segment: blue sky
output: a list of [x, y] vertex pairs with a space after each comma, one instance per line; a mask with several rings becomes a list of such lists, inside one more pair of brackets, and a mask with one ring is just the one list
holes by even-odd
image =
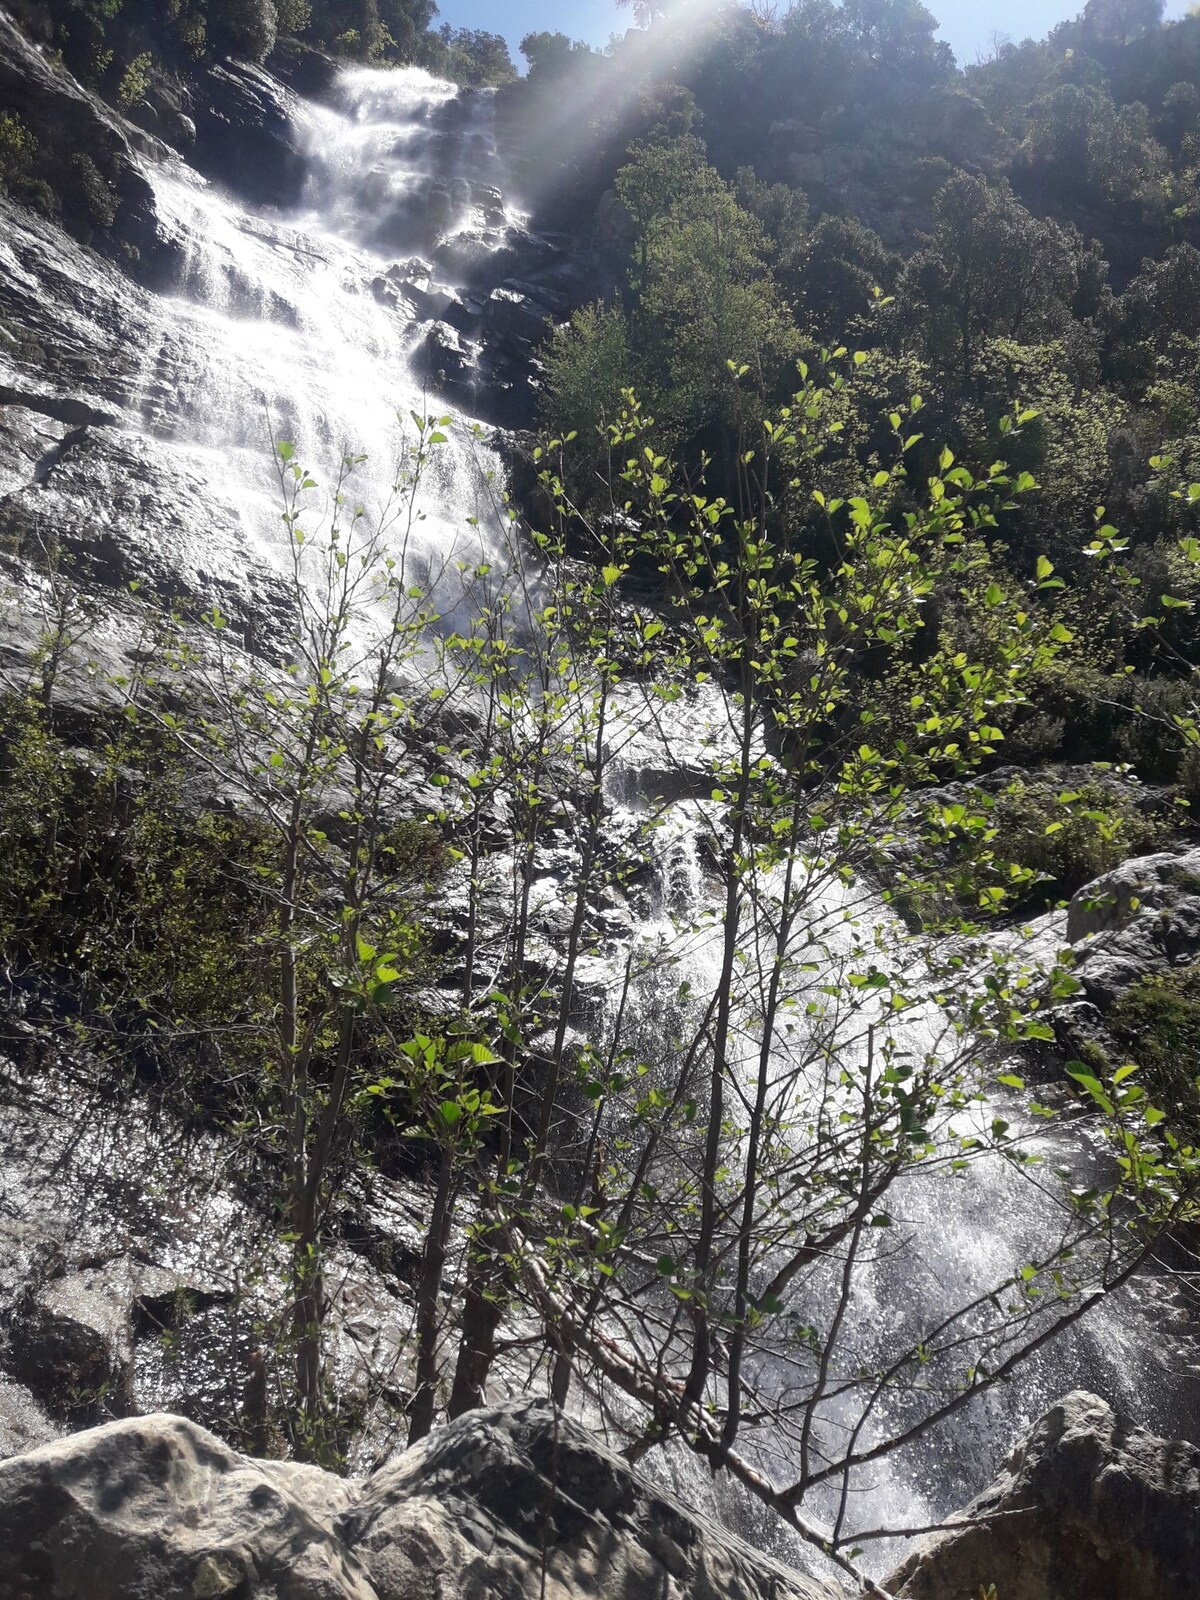
[[[562, 32], [603, 45], [612, 32], [629, 26], [630, 11], [619, 9], [613, 0], [439, 0], [441, 20], [456, 26], [470, 26], [503, 33], [510, 41], [515, 56], [519, 40], [528, 32], [543, 29]], [[1017, 39], [1044, 35], [1053, 25], [1081, 11], [1085, 0], [925, 0], [942, 22], [942, 37], [950, 41], [961, 63], [967, 64], [997, 29]], [[1168, 15], [1179, 16], [1187, 9], [1187, 0], [1168, 0]]]

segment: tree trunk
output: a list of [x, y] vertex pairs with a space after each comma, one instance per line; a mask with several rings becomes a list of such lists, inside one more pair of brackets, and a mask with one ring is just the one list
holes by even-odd
[[408, 1442], [410, 1447], [426, 1436], [433, 1427], [437, 1374], [438, 1307], [446, 1260], [449, 1231], [454, 1209], [454, 1163], [452, 1151], [447, 1147], [442, 1154], [433, 1211], [428, 1228], [417, 1296], [417, 1352], [415, 1393], [410, 1409], [410, 1427]]
[[471, 1263], [466, 1287], [459, 1349], [449, 1405], [449, 1417], [453, 1419], [486, 1403], [486, 1387], [496, 1352], [495, 1341], [502, 1314], [502, 1301], [497, 1291], [499, 1287], [498, 1244], [484, 1239], [478, 1242], [485, 1258]]

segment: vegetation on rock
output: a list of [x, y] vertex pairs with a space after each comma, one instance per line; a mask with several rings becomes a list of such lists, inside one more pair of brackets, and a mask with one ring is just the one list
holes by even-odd
[[[136, 671], [108, 681], [101, 737], [82, 750], [60, 690], [86, 661], [94, 619], [61, 552], [35, 560], [45, 622], [33, 657], [7, 667], [0, 740], [9, 870], [0, 893], [0, 953], [44, 1023], [238, 1130], [246, 1160], [272, 1190], [289, 1256], [288, 1315], [271, 1348], [280, 1422], [297, 1452], [335, 1459], [324, 1345], [326, 1233], [347, 1172], [378, 1161], [425, 1173], [431, 1194], [403, 1397], [411, 1438], [477, 1405], [514, 1351], [560, 1400], [581, 1384], [645, 1450], [675, 1436], [851, 1567], [850, 1499], [859, 1476], [952, 1417], [1133, 1275], [1166, 1227], [1195, 1218], [1200, 1160], [1189, 1129], [1196, 969], [1137, 985], [1112, 1015], [1143, 1069], [1095, 1054], [1071, 1072], [1113, 1147], [1105, 1182], [1081, 1192], [1048, 1167], [1035, 1135], [1053, 1111], [1026, 1095], [1018, 1128], [996, 1109], [995, 1085], [1025, 1095], [1012, 1058], [1055, 1035], [1047, 1013], [1078, 990], [1068, 964], [1023, 957], [1020, 921], [1117, 862], [1186, 830], [1200, 770], [1197, 197], [1200, 20], [1162, 25], [1161, 6], [1096, 0], [1043, 44], [1008, 45], [963, 75], [914, 0], [720, 7], [698, 41], [676, 7], [638, 6], [644, 26], [605, 55], [554, 34], [529, 35], [522, 83], [495, 34], [429, 29], [430, 4], [190, 0], [150, 19], [115, 0], [52, 7], [67, 64], [132, 108], [163, 62], [180, 71], [225, 51], [265, 58], [282, 30], [357, 60], [417, 59], [498, 91], [498, 111], [532, 194], [567, 223], [603, 215], [597, 249], [619, 259], [614, 290], [547, 334], [536, 519], [499, 505], [503, 554], [418, 571], [409, 548], [448, 418], [414, 414], [389, 511], [369, 522], [346, 457], [326, 501], [291, 441], [277, 447], [288, 554], [286, 639], [238, 639], [219, 609], [146, 621]], [[880, 1260], [910, 1183], [981, 1166], [1055, 1190], [1062, 1224], [1043, 1254], [912, 1328], [854, 1322], [856, 1287]], [[7, 112], [0, 119], [0, 184], [18, 202], [37, 199], [37, 141]], [[112, 183], [79, 151], [66, 180], [96, 231], [115, 217]], [[696, 841], [691, 898], [671, 892], [679, 806]], [[545, 138], [554, 103], [593, 108], [582, 144]], [[1081, 779], [997, 773], [1011, 751], [1028, 764], [1090, 763]], [[635, 747], [643, 792], [619, 805]], [[816, 1529], [813, 1498], [833, 1492], [834, 1514]]]
[[[301, 1454], [336, 1460], [323, 1350], [325, 1228], [347, 1170], [373, 1160], [408, 1160], [434, 1179], [408, 1379], [410, 1437], [481, 1403], [514, 1327], [536, 1327], [535, 1358], [553, 1395], [618, 1393], [639, 1451], [676, 1434], [843, 1563], [853, 1537], [844, 1508], [830, 1528], [816, 1529], [803, 1504], [922, 1436], [1129, 1278], [1160, 1229], [1195, 1210], [1196, 1156], [1129, 1072], [1076, 1078], [1102, 1111], [1117, 1154], [1107, 1189], [1064, 1193], [1070, 1220], [1050, 1252], [912, 1333], [864, 1327], [849, 1314], [859, 1276], [871, 1272], [910, 1181], [988, 1162], [1050, 1183], [1034, 1141], [987, 1108], [1000, 1065], [1024, 1044], [1053, 1037], [1047, 1008], [1076, 989], [1069, 971], [988, 947], [987, 929], [1038, 873], [1002, 856], [989, 807], [934, 805], [914, 825], [913, 798], [987, 768], [1036, 683], [1072, 643], [1049, 564], [1032, 591], [996, 578], [989, 547], [999, 516], [1033, 488], [994, 462], [976, 476], [944, 449], [924, 478], [919, 396], [887, 420], [890, 465], [853, 480], [842, 421], [870, 362], [826, 352], [792, 400], [739, 439], [734, 500], [680, 473], [631, 390], [607, 428], [608, 505], [581, 504], [558, 469], [574, 442], [548, 440], [541, 457], [549, 522], [526, 534], [515, 521], [503, 566], [460, 564], [449, 591], [420, 583], [405, 557], [424, 479], [449, 421], [419, 416], [388, 520], [367, 525], [347, 459], [322, 522], [319, 489], [288, 443], [278, 448], [295, 622], [274, 663], [252, 659], [219, 612], [163, 625], [147, 610], [147, 642], [104, 749], [75, 755], [57, 709], [62, 676], [85, 656], [91, 619], [59, 563], [47, 562], [46, 631], [7, 708], [3, 778], [15, 845], [5, 901], [5, 957], [26, 983], [71, 998], [56, 1026], [238, 1123], [250, 1162], [274, 1185], [291, 1260], [289, 1321], [275, 1331], [280, 1425]], [[959, 902], [915, 937], [874, 904], [869, 873], [912, 832], [931, 849], [956, 841]], [[710, 890], [651, 918], [646, 935], [614, 948], [603, 911], [666, 869], [673, 795], [688, 794]], [[632, 740], [660, 785], [633, 814], [617, 807], [611, 779]], [[795, 540], [789, 509], [801, 487], [822, 508], [828, 538], [810, 552]], [[743, 1441], [767, 1426], [792, 1465], [787, 1482], [765, 1480]], [[946, 594], [971, 595], [987, 622], [966, 651]], [[712, 949], [711, 993], [695, 992], [686, 953], [702, 941]], [[790, 1350], [788, 1403], [773, 1392], [767, 1351]], [[537, 907], [551, 873], [559, 934], [547, 948]], [[758, 373], [730, 372], [736, 409], [753, 407]], [[619, 997], [615, 1010], [587, 997], [598, 966]], [[848, 1425], [843, 1446], [829, 1445], [830, 1406]], [[691, 708], [699, 729], [690, 747], [674, 725]], [[914, 1015], [932, 1029], [914, 1049]]]

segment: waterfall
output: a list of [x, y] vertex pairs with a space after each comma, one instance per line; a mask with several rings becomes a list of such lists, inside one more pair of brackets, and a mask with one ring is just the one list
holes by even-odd
[[[1110, 1156], [1093, 1141], [1089, 1118], [1081, 1113], [1043, 1122], [1030, 1113], [1023, 1093], [993, 1082], [982, 1101], [959, 1118], [960, 1126], [985, 1138], [994, 1119], [1003, 1119], [1013, 1140], [1040, 1158], [1041, 1166], [1027, 1170], [993, 1151], [954, 1172], [947, 1165], [915, 1163], [886, 1198], [890, 1224], [866, 1254], [845, 1314], [844, 1344], [867, 1368], [917, 1340], [946, 1314], [979, 1298], [1051, 1249], [1063, 1219], [1053, 1171], [1066, 1172], [1079, 1190], [1104, 1181]], [[978, 1397], [967, 1412], [857, 1476], [849, 1498], [847, 1529], [933, 1524], [972, 1497], [995, 1473], [1008, 1446], [1063, 1394], [1080, 1387], [1097, 1391], [1118, 1409], [1168, 1436], [1196, 1429], [1193, 1379], [1180, 1351], [1149, 1337], [1157, 1307], [1140, 1304], [1137, 1280], [1027, 1360], [1008, 1382]], [[696, 864], [697, 841], [712, 821], [704, 806], [686, 802], [672, 806], [644, 935], [661, 954], [644, 991], [644, 1009], [659, 1013], [681, 987], [694, 995], [693, 1012], [708, 997], [718, 970], [722, 930], [713, 892]], [[818, 869], [811, 876], [797, 944], [810, 958], [820, 953], [813, 994], [861, 964], [864, 948], [914, 969], [921, 960], [878, 891], [861, 878], [848, 883]], [[834, 1057], [862, 1056], [865, 1012], [855, 1010], [778, 1035], [771, 1070], [780, 1093], [804, 1094], [805, 1068], [789, 1087], [789, 1076], [812, 1048], [815, 1028], [824, 1028]], [[780, 1340], [801, 1321], [827, 1329], [838, 1303], [841, 1261], [837, 1258], [816, 1272], [796, 1295], [781, 1323]], [[945, 1016], [929, 1001], [885, 1024], [898, 1053], [919, 1060], [944, 1048]], [[1062, 947], [1063, 917], [1050, 912], [1025, 932], [1000, 935], [1034, 969]], [[920, 1411], [902, 1389], [884, 1403], [864, 1438], [902, 1431]], [[678, 1451], [665, 1472], [687, 1495], [712, 1499], [707, 1474]], [[796, 1465], [778, 1446], [758, 1445], [753, 1435], [742, 1447], [769, 1476], [787, 1483]], [[757, 1356], [755, 1378], [762, 1394], [783, 1393], [793, 1377], [782, 1341], [776, 1373], [769, 1354]], [[837, 1437], [857, 1420], [850, 1405], [834, 1399], [819, 1408], [817, 1432]], [[866, 1548], [862, 1568], [880, 1578], [903, 1554], [903, 1541], [877, 1541]], [[757, 1033], [748, 1022], [734, 1069], [750, 1097], [757, 1064]], [[838, 1513], [838, 1495], [832, 1487], [805, 1502], [806, 1511], [828, 1527]], [[784, 1537], [765, 1528], [752, 1509], [725, 1507], [742, 1532], [761, 1540]], [[741, 1003], [751, 1013], [753, 984], [742, 981]]]
[[[414, 367], [414, 349], [428, 325], [465, 303], [451, 263], [465, 240], [498, 252], [511, 221], [500, 195], [490, 96], [476, 95], [464, 107], [455, 88], [418, 70], [358, 70], [343, 73], [336, 106], [292, 102], [298, 139], [309, 155], [310, 173], [299, 207], [287, 214], [259, 215], [202, 180], [182, 163], [151, 170], [159, 217], [185, 263], [176, 292], [157, 301], [158, 324], [140, 353], [134, 405], [148, 431], [179, 446], [210, 475], [215, 489], [235, 505], [257, 562], [276, 564], [283, 544], [269, 446], [281, 438], [295, 443], [300, 458], [326, 483], [346, 452], [364, 455], [353, 490], [374, 519], [383, 518], [396, 477], [398, 444], [413, 415], [438, 415], [450, 409], [429, 391]], [[418, 579], [444, 566], [455, 552], [486, 552], [496, 512], [484, 480], [499, 469], [490, 449], [461, 426], [432, 456], [417, 538]]]

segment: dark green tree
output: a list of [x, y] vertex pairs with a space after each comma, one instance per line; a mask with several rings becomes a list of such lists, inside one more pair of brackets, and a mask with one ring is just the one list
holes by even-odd
[[1087, 0], [1082, 19], [1082, 37], [1086, 45], [1124, 44], [1145, 33], [1155, 30], [1161, 25], [1165, 8], [1163, 0]]
[[887, 250], [877, 235], [856, 219], [827, 215], [814, 227], [803, 248], [801, 262], [802, 305], [815, 330], [824, 337], [837, 338], [871, 307], [877, 289], [884, 295], [891, 295], [901, 268], [900, 258]]
[[1078, 278], [1070, 237], [1054, 223], [1037, 220], [1015, 197], [1009, 187], [960, 174], [944, 186], [935, 200], [935, 232], [928, 247], [914, 255], [906, 266], [899, 291], [900, 316], [914, 324], [928, 360], [967, 387], [971, 384], [982, 343], [998, 335], [1024, 342], [1053, 336], [1066, 325]]
[[208, 15], [208, 35], [213, 46], [219, 52], [243, 56], [255, 61], [263, 60], [274, 48], [278, 25], [274, 0], [210, 0]]

